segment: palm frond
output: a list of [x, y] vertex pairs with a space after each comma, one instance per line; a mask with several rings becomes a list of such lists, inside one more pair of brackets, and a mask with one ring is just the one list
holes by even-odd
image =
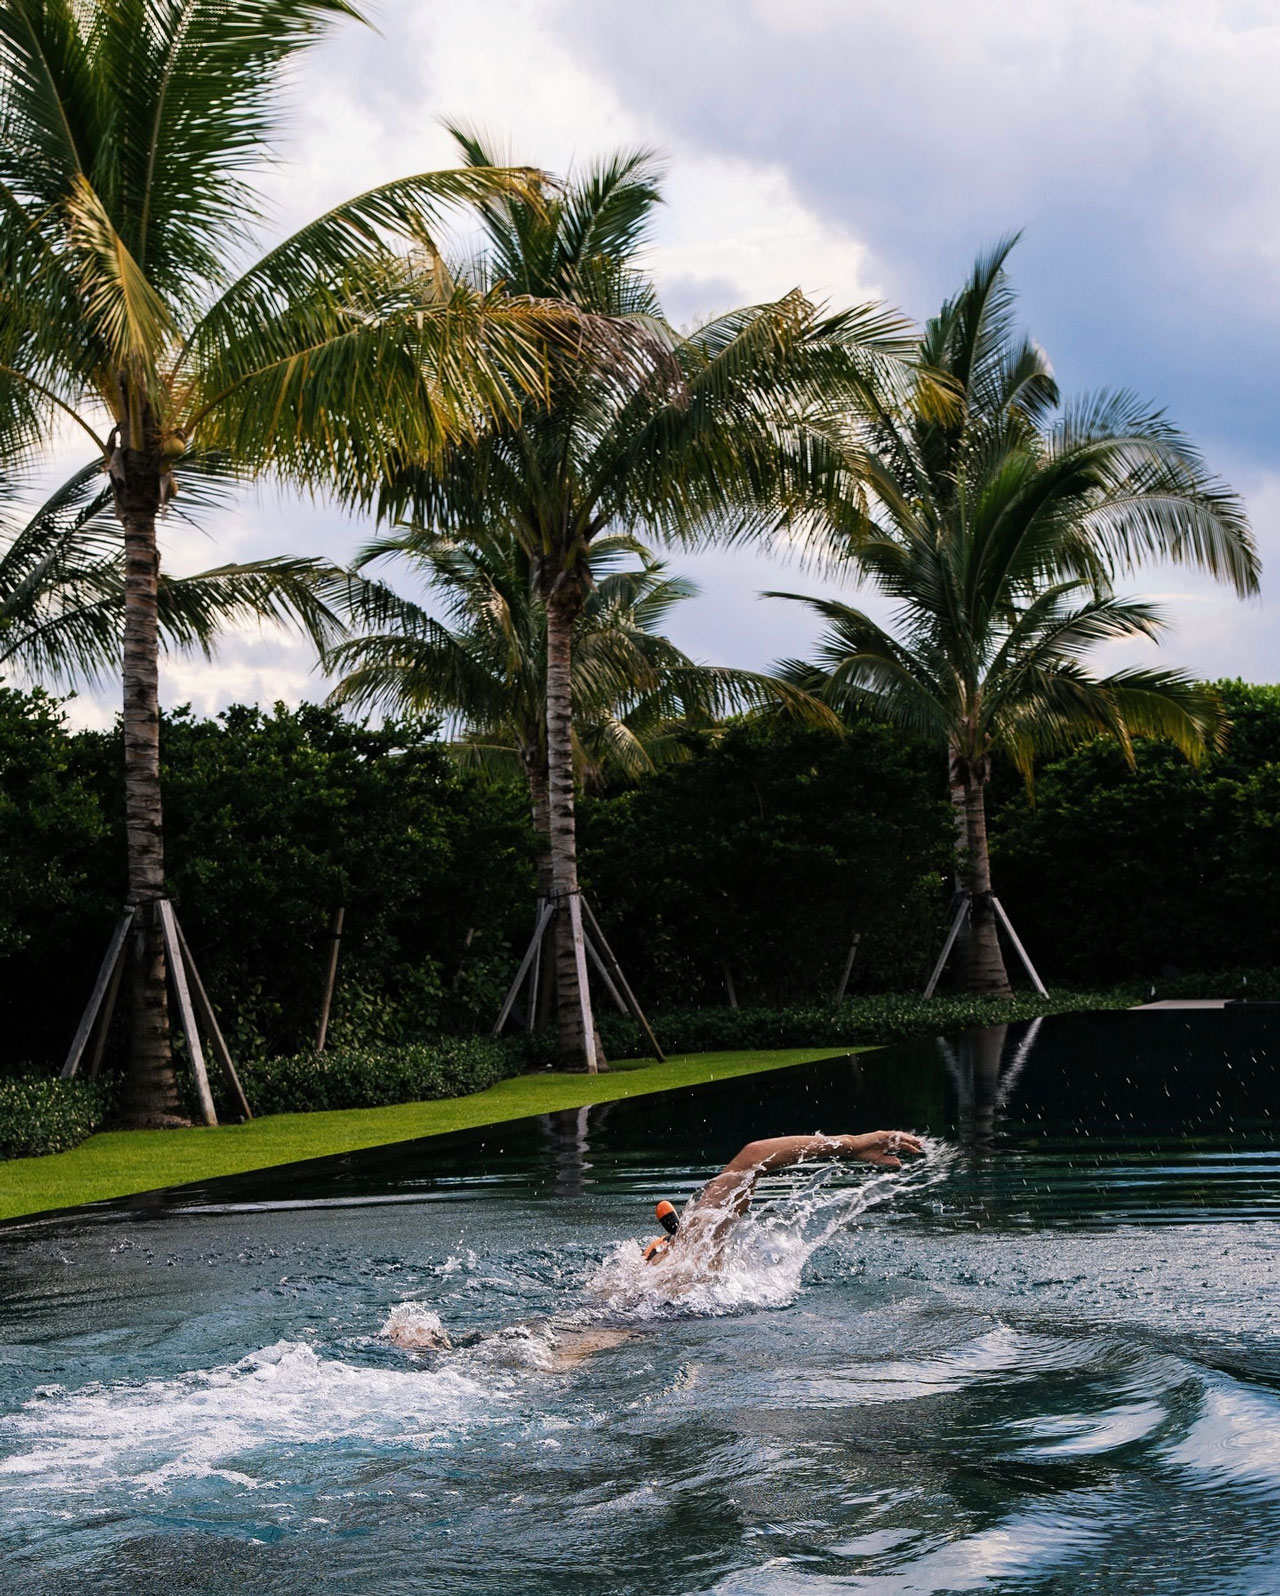
[[70, 223], [69, 245], [78, 261], [84, 313], [113, 366], [127, 371], [141, 390], [135, 397], [135, 404], [155, 398], [158, 361], [174, 328], [167, 305], [151, 284], [115, 228], [103, 202], [86, 177], [76, 177], [66, 203]]

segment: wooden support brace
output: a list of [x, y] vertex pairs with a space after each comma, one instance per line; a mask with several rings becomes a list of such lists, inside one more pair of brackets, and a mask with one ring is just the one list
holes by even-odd
[[584, 940], [588, 956], [601, 978], [609, 995], [620, 1012], [628, 1013], [626, 1004], [613, 981], [606, 965], [590, 934], [584, 934]]
[[[542, 978], [543, 953], [545, 945], [545, 932], [536, 936], [534, 956], [529, 973], [526, 1001], [525, 1029], [527, 1034], [532, 1034], [536, 1027], [538, 1003]], [[547, 900], [539, 894], [535, 914], [535, 925], [543, 925], [543, 911]]]
[[1048, 994], [999, 900], [993, 896], [991, 901], [998, 919], [1021, 961], [1038, 995], [1046, 998]]
[[962, 926], [969, 913], [970, 907], [970, 899], [967, 893], [960, 896], [955, 916], [939, 957], [923, 993], [925, 1000], [932, 997]]
[[155, 905], [161, 924], [170, 979], [187, 1047], [203, 1120], [206, 1125], [216, 1126], [218, 1122], [210, 1088], [197, 1026], [171, 904], [165, 899], [158, 899]]
[[115, 1011], [120, 987], [128, 961], [127, 940], [118, 955], [104, 1000], [86, 1071], [88, 1078], [95, 1081], [98, 1077], [109, 1035], [110, 1023]]
[[533, 936], [514, 980], [507, 994], [491, 1034], [495, 1036], [500, 1035], [540, 946], [544, 932], [555, 911], [554, 904], [548, 902], [543, 905]]
[[190, 983], [198, 1018], [203, 1027], [227, 1088], [245, 1121], [251, 1120], [253, 1116], [230, 1053], [181, 926], [174, 914], [173, 918], [181, 951]]
[[591, 1008], [583, 925], [581, 891], [567, 893], [567, 898], [581, 1019], [583, 1030], [587, 1073], [598, 1073], [594, 1020]]
[[602, 954], [614, 983], [621, 994], [632, 1017], [640, 1028], [655, 1059], [659, 1062], [665, 1062], [665, 1056], [622, 970], [621, 966], [602, 931], [588, 901], [583, 896], [582, 906], [594, 940]]
[[860, 933], [854, 933], [849, 951], [834, 998], [834, 1003], [838, 1005], [843, 1002], [854, 965], [861, 935]]
[[96, 1022], [101, 1018], [99, 1044], [95, 1047], [90, 1074], [96, 1074], [127, 954], [126, 940], [134, 919], [134, 911], [131, 907], [118, 921], [60, 1074], [64, 1080], [75, 1076]]

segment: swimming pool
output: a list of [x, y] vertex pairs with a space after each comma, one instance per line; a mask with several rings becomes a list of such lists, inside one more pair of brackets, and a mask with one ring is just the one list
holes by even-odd
[[[0, 1559], [13, 1592], [204, 1596], [430, 1592], [824, 1596], [830, 1592], [1272, 1593], [1280, 1590], [1280, 1165], [1276, 1145], [1280, 1013], [1230, 1012], [1079, 1016], [984, 1032], [246, 1177], [0, 1231]], [[930, 1134], [930, 1157], [902, 1176], [814, 1168], [768, 1183], [721, 1278], [665, 1296], [637, 1257], [657, 1197], [681, 1198], [752, 1136], [901, 1124]], [[416, 1334], [423, 1346], [396, 1345], [384, 1327]]]

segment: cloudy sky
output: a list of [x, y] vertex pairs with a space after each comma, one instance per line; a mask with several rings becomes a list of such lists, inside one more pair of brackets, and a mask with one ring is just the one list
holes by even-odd
[[[1269, 571], [1263, 601], [1249, 604], [1174, 571], [1145, 572], [1140, 590], [1164, 597], [1177, 623], [1164, 658], [1205, 674], [1280, 680], [1280, 645], [1273, 624], [1280, 539], [1280, 297], [1280, 95], [1280, 0], [838, 0], [467, 0], [381, 0], [375, 31], [345, 25], [299, 65], [284, 160], [266, 181], [276, 233], [376, 181], [453, 163], [441, 118], [464, 118], [509, 144], [514, 157], [555, 170], [623, 145], [648, 144], [667, 156], [670, 178], [651, 260], [675, 322], [801, 287], [835, 306], [879, 296], [921, 319], [958, 285], [975, 253], [1010, 229], [1025, 232], [1012, 263], [1027, 326], [1049, 351], [1065, 390], [1126, 386], [1165, 407], [1247, 499]], [[798, 612], [754, 597], [762, 587], [807, 581], [743, 553], [677, 559], [705, 590], [671, 627], [677, 641], [699, 658], [752, 666], [803, 649], [808, 635]], [[175, 570], [280, 551], [347, 556], [368, 530], [328, 510], [263, 493], [240, 504], [202, 538], [171, 528], [168, 559]], [[216, 666], [170, 661], [163, 696], [211, 710], [232, 699], [316, 696], [324, 691], [300, 644], [256, 636], [231, 639]], [[114, 700], [81, 701], [79, 719], [98, 720]]]

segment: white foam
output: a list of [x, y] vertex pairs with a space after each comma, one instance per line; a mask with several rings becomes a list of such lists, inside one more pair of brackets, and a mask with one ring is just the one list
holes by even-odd
[[254, 1473], [254, 1455], [266, 1449], [352, 1439], [377, 1441], [394, 1438], [398, 1445], [422, 1448], [496, 1413], [506, 1395], [499, 1381], [478, 1382], [457, 1369], [397, 1370], [365, 1368], [321, 1356], [304, 1344], [284, 1340], [232, 1364], [139, 1384], [90, 1385], [78, 1391], [33, 1400], [0, 1423], [0, 1442], [7, 1442], [11, 1454], [0, 1460], [0, 1494], [11, 1495], [40, 1488], [87, 1494], [122, 1479], [144, 1489], [164, 1490], [175, 1478], [216, 1476], [259, 1485], [270, 1483]]

